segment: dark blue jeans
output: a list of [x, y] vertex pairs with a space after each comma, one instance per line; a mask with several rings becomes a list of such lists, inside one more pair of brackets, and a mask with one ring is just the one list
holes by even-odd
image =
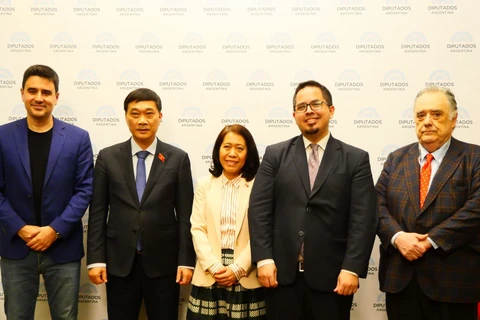
[[23, 259], [19, 260], [13, 260], [1, 258], [0, 262], [3, 288], [5, 297], [4, 306], [5, 312], [7, 319], [24, 320], [33, 320], [35, 311], [36, 301], [39, 290], [39, 279], [41, 273], [43, 276], [52, 320], [76, 320], [78, 312], [78, 300], [80, 276], [80, 261], [61, 264], [57, 264], [46, 255], [41, 252], [30, 251], [28, 255]]

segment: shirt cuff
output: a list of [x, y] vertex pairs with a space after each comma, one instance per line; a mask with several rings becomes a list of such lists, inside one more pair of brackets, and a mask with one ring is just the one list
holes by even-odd
[[359, 275], [354, 272], [348, 270], [342, 269], [341, 268], [341, 272], [345, 272], [353, 275], [357, 277], [359, 277], [357, 276]]
[[261, 260], [257, 262], [257, 268], [259, 268], [269, 264], [275, 264], [274, 260], [272, 259], [263, 259], [265, 260]]
[[432, 245], [434, 249], [437, 249], [439, 246], [429, 237], [427, 237], [427, 239]]
[[106, 263], [95, 263], [87, 265], [87, 269], [98, 268], [98, 267], [102, 268], [106, 268]]
[[178, 266], [177, 269], [179, 268], [183, 268], [187, 269], [194, 270], [194, 267], [188, 266]]
[[234, 273], [238, 281], [239, 280], [243, 277], [246, 276], [246, 272], [241, 267], [236, 264], [232, 264], [230, 265], [229, 265]]
[[218, 262], [214, 264], [208, 268], [209, 273], [213, 275], [215, 275], [215, 273], [219, 271], [223, 266], [220, 262]]
[[400, 231], [398, 232], [392, 237], [391, 242], [391, 243], [396, 250], [397, 248], [395, 244], [395, 241], [398, 236], [403, 233], [405, 233], [404, 231]]

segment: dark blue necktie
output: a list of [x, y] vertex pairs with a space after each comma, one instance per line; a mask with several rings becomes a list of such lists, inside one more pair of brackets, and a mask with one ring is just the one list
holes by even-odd
[[[136, 153], [137, 159], [136, 186], [138, 198], [139, 202], [141, 202], [143, 194], [145, 189], [146, 183], [146, 173], [145, 158], [149, 155], [149, 151], [140, 151]], [[140, 251], [141, 249], [140, 234], [140, 230], [138, 231], [137, 244], [137, 251]]]

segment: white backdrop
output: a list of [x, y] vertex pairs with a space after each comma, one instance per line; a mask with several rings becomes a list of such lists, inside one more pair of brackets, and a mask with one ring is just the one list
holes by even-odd
[[[126, 139], [130, 136], [123, 116], [123, 100], [131, 90], [146, 86], [160, 94], [164, 105], [163, 120], [158, 133], [159, 138], [186, 150], [190, 155], [194, 180], [208, 173], [214, 139], [225, 124], [242, 123], [253, 133], [262, 156], [267, 145], [289, 138], [299, 133], [292, 116], [292, 94], [298, 82], [314, 79], [324, 84], [331, 90], [336, 111], [330, 126], [335, 137], [369, 151], [375, 181], [379, 175], [384, 161], [391, 151], [415, 140], [412, 103], [417, 92], [429, 83], [449, 87], [456, 95], [459, 108], [459, 122], [454, 134], [458, 139], [479, 144], [480, 139], [473, 129], [479, 120], [478, 99], [472, 94], [479, 82], [479, 24], [480, 2], [475, 0], [231, 0], [0, 0], [0, 92], [2, 99], [0, 124], [25, 117], [25, 110], [19, 96], [23, 72], [30, 65], [40, 63], [53, 67], [60, 76], [60, 100], [53, 114], [57, 117], [90, 131], [95, 155], [103, 148]], [[372, 252], [368, 279], [363, 281], [352, 307], [352, 320], [385, 320], [385, 296], [378, 291], [378, 242]], [[107, 319], [105, 288], [90, 284], [84, 267], [82, 272], [79, 319], [98, 320]], [[41, 286], [36, 319], [49, 319], [45, 290]], [[180, 299], [182, 319], [189, 290], [184, 290]], [[88, 214], [84, 217], [85, 231], [88, 227]], [[5, 299], [0, 288], [0, 300]]]

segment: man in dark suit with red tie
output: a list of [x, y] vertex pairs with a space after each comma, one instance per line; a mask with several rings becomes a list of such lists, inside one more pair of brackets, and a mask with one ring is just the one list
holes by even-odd
[[380, 215], [378, 234], [381, 240], [379, 277], [381, 290], [386, 292], [387, 315], [390, 320], [477, 320], [476, 302], [480, 300], [480, 147], [459, 141], [452, 137], [457, 119], [457, 104], [452, 92], [444, 88], [428, 87], [420, 92], [415, 99], [414, 112], [418, 142], [398, 149], [389, 155], [376, 185]]
[[90, 280], [96, 284], [106, 283], [107, 291], [107, 306], [109, 319], [137, 320], [142, 301], [144, 301], [148, 318], [173, 320], [178, 318], [179, 285], [189, 284], [192, 277], [195, 255], [190, 230], [190, 218], [193, 200], [193, 188], [189, 157], [185, 152], [158, 139], [156, 135], [162, 116], [162, 106], [160, 98], [153, 90], [143, 88], [132, 91], [125, 99], [124, 106], [126, 120], [132, 135], [131, 139], [99, 151], [94, 173], [93, 193], [90, 209], [88, 235], [87, 260]]
[[334, 138], [329, 131], [329, 122], [335, 111], [331, 94], [326, 87], [315, 81], [305, 81], [297, 86], [293, 100], [293, 116], [301, 132], [299, 136], [267, 147], [251, 193], [249, 212], [250, 242], [253, 262], [257, 263], [259, 280], [266, 289], [267, 319], [289, 320], [296, 319], [315, 319], [342, 320], [349, 319], [353, 295], [357, 291], [360, 277], [366, 277], [368, 264], [377, 226], [378, 216], [375, 207], [375, 194], [368, 153]]

